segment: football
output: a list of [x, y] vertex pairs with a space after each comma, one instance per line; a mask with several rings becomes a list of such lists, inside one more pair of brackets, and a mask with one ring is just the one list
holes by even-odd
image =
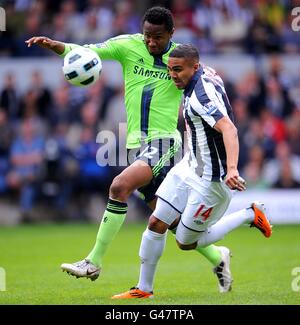
[[62, 69], [64, 74], [65, 79], [70, 83], [75, 86], [84, 87], [88, 86], [94, 83], [98, 80], [102, 70], [102, 64], [101, 60], [97, 54], [92, 50], [88, 48], [82, 47], [77, 47], [65, 55]]

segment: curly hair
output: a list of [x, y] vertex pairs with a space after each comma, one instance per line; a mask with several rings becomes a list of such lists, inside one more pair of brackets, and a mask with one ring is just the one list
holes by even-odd
[[165, 25], [166, 29], [168, 32], [172, 32], [174, 27], [174, 22], [173, 17], [171, 13], [167, 8], [157, 6], [149, 9], [145, 12], [142, 22], [144, 24], [145, 21], [155, 25]]

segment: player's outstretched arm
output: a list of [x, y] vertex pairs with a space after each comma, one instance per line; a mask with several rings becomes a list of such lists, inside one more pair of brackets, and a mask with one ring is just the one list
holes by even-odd
[[230, 189], [234, 190], [243, 191], [246, 189], [245, 184], [243, 179], [239, 177], [239, 173], [237, 167], [238, 163], [239, 147], [238, 137], [236, 128], [229, 118], [226, 115], [215, 124], [214, 128], [218, 131], [222, 133], [227, 159], [227, 174], [225, 180], [225, 182]]
[[47, 49], [49, 49], [60, 55], [61, 54], [64, 52], [65, 48], [65, 47], [64, 43], [54, 40], [44, 36], [35, 36], [25, 41], [28, 47], [31, 47], [31, 45], [35, 44]]

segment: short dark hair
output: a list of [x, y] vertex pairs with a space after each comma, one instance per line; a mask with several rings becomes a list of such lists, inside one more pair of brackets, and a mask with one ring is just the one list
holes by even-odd
[[146, 21], [152, 24], [157, 25], [165, 25], [166, 29], [168, 32], [172, 32], [174, 27], [174, 22], [173, 17], [170, 11], [166, 8], [158, 6], [156, 6], [147, 10], [144, 15], [142, 21], [143, 25], [145, 21]]
[[181, 44], [183, 45], [179, 45], [174, 49], [172, 50], [169, 56], [170, 57], [183, 58], [188, 59], [192, 59], [198, 62], [199, 62], [199, 53], [197, 49], [194, 45], [190, 44]]

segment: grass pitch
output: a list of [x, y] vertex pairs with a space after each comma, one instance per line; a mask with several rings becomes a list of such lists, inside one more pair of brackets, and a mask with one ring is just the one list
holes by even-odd
[[[6, 273], [6, 291], [0, 291], [0, 304], [25, 304], [36, 305], [70, 304], [81, 305], [85, 304], [100, 305], [122, 304], [129, 305], [179, 305], [224, 304], [245, 305], [286, 304], [295, 305], [300, 304], [300, 293], [292, 290], [292, 282], [295, 277], [291, 273], [293, 268], [300, 267], [299, 242], [300, 226], [275, 226], [273, 236], [269, 239], [264, 238], [258, 230], [252, 228], [244, 227], [234, 231], [218, 244], [230, 247], [233, 254], [231, 267], [234, 279], [233, 291], [227, 294], [218, 294], [216, 277], [212, 272], [210, 263], [199, 254], [193, 251], [180, 251], [175, 244], [174, 237], [169, 233], [166, 249], [158, 268], [155, 284], [155, 299], [117, 301], [109, 299], [112, 295], [127, 290], [138, 282], [139, 262], [138, 252], [141, 235], [146, 226], [146, 222], [142, 224], [127, 224], [123, 226], [106, 255], [101, 276], [94, 282], [84, 279], [77, 279], [61, 272], [60, 267], [61, 262], [73, 262], [84, 258], [92, 247], [99, 225], [81, 224], [62, 224], [19, 226], [10, 228], [4, 227], [0, 228], [0, 267], [4, 268]], [[300, 278], [297, 285], [300, 286]]]

